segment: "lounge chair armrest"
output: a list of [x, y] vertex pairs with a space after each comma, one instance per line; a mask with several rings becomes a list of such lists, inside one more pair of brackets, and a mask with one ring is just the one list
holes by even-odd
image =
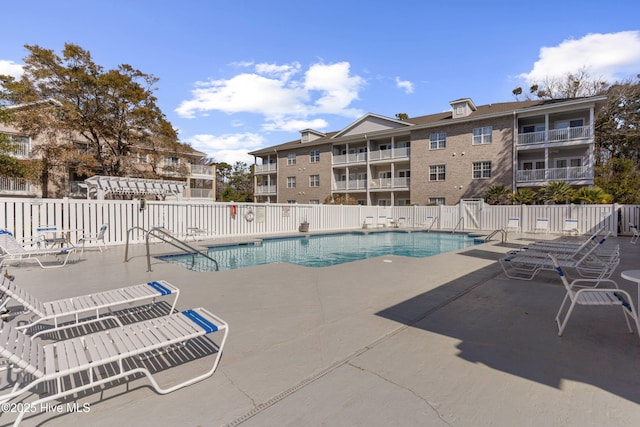
[[[576, 287], [581, 288], [594, 288], [598, 287], [602, 283], [607, 283], [615, 287], [611, 289], [619, 289], [617, 282], [611, 279], [589, 279], [579, 278], [581, 279], [576, 279], [571, 282], [569, 286], [572, 288]], [[602, 290], [604, 288], [598, 288], [598, 290]], [[583, 285], [580, 283], [586, 283]]]

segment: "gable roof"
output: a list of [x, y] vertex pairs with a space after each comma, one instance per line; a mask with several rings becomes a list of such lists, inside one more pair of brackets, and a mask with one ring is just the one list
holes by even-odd
[[[439, 124], [446, 125], [453, 123], [497, 117], [536, 108], [563, 103], [579, 103], [587, 101], [601, 101], [606, 100], [606, 95], [592, 97], [569, 99], [537, 100], [517, 101], [488, 104], [477, 106], [467, 116], [453, 119], [453, 111], [448, 111], [410, 118], [402, 121], [371, 113], [366, 114], [340, 131], [326, 133], [325, 136], [303, 144], [305, 147], [325, 144], [335, 142], [341, 138], [348, 138], [357, 135], [364, 135], [381, 132], [387, 130], [391, 132], [407, 127], [411, 129], [425, 127], [433, 127]], [[247, 154], [257, 156], [273, 154], [274, 152], [300, 148], [302, 140], [296, 140], [253, 151]], [[469, 98], [462, 98], [458, 102]]]

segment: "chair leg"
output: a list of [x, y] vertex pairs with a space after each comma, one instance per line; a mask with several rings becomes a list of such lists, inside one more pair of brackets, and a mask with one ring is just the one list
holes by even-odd
[[[561, 314], [559, 310], [557, 317], [556, 315], [556, 321], [558, 324], [559, 329], [558, 336], [562, 336], [564, 330], [571, 314], [575, 306], [576, 302], [575, 300], [572, 300], [571, 304], [561, 324], [559, 318]], [[561, 305], [561, 311], [563, 307]]]

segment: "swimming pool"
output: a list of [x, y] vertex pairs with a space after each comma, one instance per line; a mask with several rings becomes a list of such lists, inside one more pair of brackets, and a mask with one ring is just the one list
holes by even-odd
[[[220, 270], [236, 269], [245, 267], [278, 262], [291, 263], [309, 267], [322, 267], [386, 255], [393, 255], [413, 257], [425, 257], [460, 249], [480, 243], [470, 235], [432, 232], [413, 232], [390, 231], [386, 232], [365, 233], [361, 232], [268, 239], [250, 243], [208, 248], [207, 254], [218, 262]], [[201, 256], [192, 257], [188, 254], [158, 256], [157, 258], [196, 271], [215, 271], [215, 267], [211, 261]]]

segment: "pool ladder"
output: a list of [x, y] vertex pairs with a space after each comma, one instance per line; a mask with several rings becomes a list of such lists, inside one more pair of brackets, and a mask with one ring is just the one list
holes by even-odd
[[503, 229], [496, 229], [483, 240], [486, 242], [488, 242], [494, 236], [498, 233], [501, 233], [502, 240], [502, 244], [503, 243], [507, 242], [507, 237], [508, 239], [507, 232], [507, 231]]
[[180, 240], [163, 227], [154, 227], [149, 230], [136, 226], [135, 226], [128, 229], [127, 231], [124, 262], [128, 262], [129, 237], [132, 231], [137, 230], [144, 232], [145, 236], [146, 252], [148, 268], [147, 272], [151, 272], [151, 260], [149, 240], [151, 236], [152, 236], [190, 255], [192, 260], [191, 265], [191, 269], [195, 264], [195, 255], [201, 255], [214, 263], [215, 271], [219, 270], [218, 262], [206, 253], [195, 248], [184, 241]]

